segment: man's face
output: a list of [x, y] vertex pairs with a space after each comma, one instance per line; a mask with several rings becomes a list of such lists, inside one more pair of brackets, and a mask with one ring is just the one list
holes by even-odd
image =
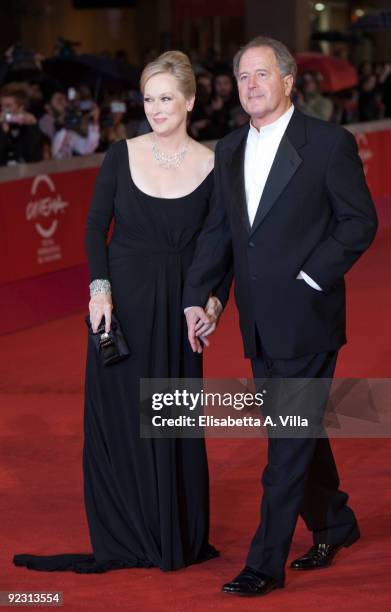
[[208, 76], [202, 75], [200, 76], [199, 76], [197, 80], [197, 84], [209, 95], [211, 94], [212, 88], [211, 78]]
[[1, 98], [1, 111], [3, 114], [6, 113], [10, 113], [14, 115], [20, 113], [23, 109], [23, 107], [19, 104], [17, 99], [15, 97], [11, 96], [6, 96]]
[[245, 111], [251, 116], [253, 123], [257, 128], [260, 124], [265, 125], [274, 121], [290, 107], [290, 96], [293, 84], [293, 75], [282, 76], [273, 49], [265, 46], [249, 48], [241, 58], [237, 78], [240, 101]]
[[216, 75], [214, 82], [214, 87], [216, 94], [224, 99], [226, 99], [230, 97], [233, 91], [233, 87], [231, 78], [227, 75]]
[[66, 95], [61, 92], [55, 92], [52, 96], [50, 103], [53, 110], [57, 112], [58, 114], [62, 114], [65, 112], [67, 105], [67, 100]]
[[312, 75], [305, 75], [303, 78], [303, 89], [306, 94], [314, 94], [318, 92], [318, 87], [317, 83], [315, 79]]

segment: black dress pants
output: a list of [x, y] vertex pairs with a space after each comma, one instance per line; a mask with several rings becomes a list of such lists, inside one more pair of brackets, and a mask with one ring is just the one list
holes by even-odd
[[[250, 567], [269, 575], [283, 582], [285, 577], [284, 570], [298, 516], [302, 517], [308, 529], [312, 531], [314, 543], [324, 543], [337, 544], [343, 541], [356, 525], [355, 515], [347, 505], [348, 495], [339, 489], [339, 478], [328, 436], [318, 438], [276, 437], [268, 437], [268, 462], [262, 476], [263, 492], [260, 523], [252, 540], [246, 563]], [[260, 345], [259, 356], [251, 361], [254, 378], [333, 378], [338, 353], [336, 351], [310, 355], [290, 360], [270, 359]]]

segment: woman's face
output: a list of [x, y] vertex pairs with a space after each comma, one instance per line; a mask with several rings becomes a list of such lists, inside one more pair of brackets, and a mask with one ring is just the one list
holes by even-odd
[[144, 92], [144, 108], [146, 116], [154, 132], [161, 135], [167, 135], [175, 131], [180, 126], [186, 123], [188, 111], [192, 110], [194, 103], [194, 96], [187, 100], [179, 88], [177, 79], [171, 74], [165, 73], [160, 73], [149, 78], [145, 85]]

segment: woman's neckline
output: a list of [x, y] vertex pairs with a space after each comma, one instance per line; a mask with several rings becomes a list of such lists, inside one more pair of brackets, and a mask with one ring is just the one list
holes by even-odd
[[189, 197], [197, 192], [204, 184], [207, 180], [213, 173], [214, 169], [212, 169], [200, 183], [190, 192], [181, 196], [167, 198], [159, 196], [155, 196], [147, 193], [139, 188], [135, 182], [133, 178], [130, 166], [129, 150], [127, 141], [128, 140], [124, 139], [124, 144], [126, 148], [126, 154], [128, 171], [131, 182], [135, 189], [145, 196], [157, 200], [165, 200], [172, 201], [184, 199]]

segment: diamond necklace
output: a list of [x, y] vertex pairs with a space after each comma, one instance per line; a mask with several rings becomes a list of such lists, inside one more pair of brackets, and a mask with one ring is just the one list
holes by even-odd
[[152, 149], [153, 155], [155, 159], [159, 164], [159, 166], [168, 169], [175, 169], [179, 167], [183, 161], [187, 152], [189, 144], [190, 139], [188, 138], [187, 142], [184, 148], [180, 151], [171, 155], [169, 155], [159, 150], [157, 146], [156, 142], [153, 142]]

